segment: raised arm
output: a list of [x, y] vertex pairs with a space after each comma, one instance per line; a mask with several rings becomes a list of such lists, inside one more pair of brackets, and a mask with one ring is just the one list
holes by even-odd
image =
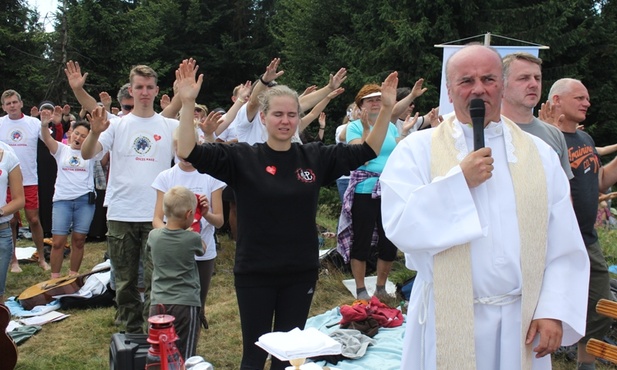
[[390, 122], [391, 114], [396, 101], [396, 91], [398, 84], [398, 72], [391, 72], [381, 85], [381, 108], [375, 124], [365, 140], [368, 145], [372, 148], [377, 155], [379, 154], [387, 133]]
[[[49, 123], [52, 119], [52, 112], [47, 109], [45, 109], [40, 112], [41, 124], [41, 138], [44, 143], [47, 147], [53, 156], [56, 152], [58, 147], [58, 143], [51, 135], [49, 128]], [[56, 106], [55, 109], [61, 111], [60, 107]]]
[[603, 193], [607, 192], [609, 188], [617, 182], [617, 156], [607, 164], [601, 167], [599, 173], [598, 172], [599, 178], [599, 190]]
[[112, 99], [108, 92], [104, 91], [99, 93], [99, 97], [100, 101], [103, 105], [107, 112], [111, 112], [111, 109]]
[[427, 88], [423, 86], [424, 79], [420, 77], [415, 83], [411, 91], [407, 96], [396, 103], [393, 109], [391, 118], [391, 122], [396, 122], [396, 121], [410, 105], [415, 99], [424, 94], [427, 90]]
[[91, 159], [102, 150], [102, 144], [98, 141], [100, 134], [108, 128], [111, 122], [107, 118], [107, 113], [103, 107], [96, 107], [92, 112], [92, 114], [87, 114], [91, 126], [91, 130], [81, 146], [81, 154], [84, 159]]
[[218, 128], [221, 121], [222, 112], [218, 112], [212, 111], [198, 123], [198, 127], [204, 134], [204, 142], [211, 142], [209, 143], [215, 142], [215, 138], [214, 133]]
[[234, 103], [228, 110], [225, 114], [224, 119], [220, 122], [218, 127], [215, 133], [218, 136], [224, 131], [226, 130], [236, 117], [237, 113], [240, 109], [250, 98], [252, 83], [251, 81], [247, 80], [246, 83], [242, 84], [241, 85], [237, 92], [237, 96], [235, 99]]
[[332, 99], [338, 96], [344, 92], [344, 88], [339, 87], [330, 93], [323, 99], [306, 115], [302, 117], [299, 129], [300, 133], [313, 121], [319, 117], [319, 116]]
[[268, 84], [269, 84], [284, 73], [284, 71], [277, 71], [280, 64], [280, 58], [274, 58], [266, 68], [266, 71], [255, 84], [250, 98], [247, 104], [247, 120], [252, 122], [259, 110], [259, 94], [266, 89]]
[[201, 74], [196, 78], [198, 67], [192, 59], [183, 61], [176, 72], [177, 97], [181, 100], [182, 106], [180, 112], [180, 120], [178, 134], [178, 140], [177, 153], [180, 158], [187, 158], [195, 146], [195, 128], [193, 123], [194, 117], [195, 101], [203, 82], [203, 75]]
[[404, 139], [404, 138], [408, 136], [408, 133], [411, 128], [415, 125], [417, 121], [419, 116], [419, 112], [416, 112], [414, 116], [411, 116], [411, 114], [408, 114], [406, 118], [402, 128], [402, 132], [401, 136], [397, 137], [397, 143]]
[[97, 106], [97, 100], [89, 94], [84, 88], [85, 83], [88, 73], [82, 75], [80, 67], [78, 62], [69, 61], [66, 65], [65, 72], [70, 86], [75, 96], [82, 107], [84, 109], [88, 112], [92, 112]]
[[602, 156], [610, 154], [616, 151], [617, 151], [617, 144], [614, 144], [610, 145], [602, 147], [596, 147], [596, 151], [597, 151], [599, 156]]
[[346, 80], [347, 76], [347, 70], [344, 68], [340, 68], [334, 75], [330, 74], [328, 84], [322, 88], [313, 92], [303, 96], [299, 99], [301, 112], [304, 112], [312, 108], [326, 97], [330, 93], [339, 88], [344, 81]]
[[[179, 98], [176, 97], [177, 87], [177, 79], [173, 84], [174, 95], [166, 106], [160, 114], [165, 117], [170, 118], [176, 119], [177, 116], [181, 108], [182, 104]], [[194, 68], [195, 61], [191, 59]]]

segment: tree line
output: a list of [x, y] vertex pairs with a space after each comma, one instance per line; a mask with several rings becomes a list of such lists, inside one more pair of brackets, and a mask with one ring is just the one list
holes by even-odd
[[349, 69], [345, 93], [330, 104], [326, 138], [330, 140], [349, 103], [363, 84], [382, 81], [389, 72], [398, 69], [401, 85], [412, 86], [416, 79], [424, 77], [429, 90], [416, 103], [416, 108], [423, 113], [438, 105], [441, 74], [442, 50], [434, 45], [489, 32], [510, 38], [497, 40], [500, 45], [520, 45], [519, 40], [550, 46], [539, 53], [543, 61], [543, 100], [554, 80], [564, 77], [579, 78], [588, 87], [592, 103], [585, 125], [599, 146], [617, 142], [616, 107], [617, 65], [617, 3], [611, 0], [384, 0], [371, 2], [347, 0], [61, 0], [53, 18], [54, 32], [46, 32], [35, 10], [29, 8], [24, 0], [7, 0], [0, 9], [0, 82], [3, 90], [13, 88], [22, 93], [26, 108], [45, 100], [76, 105], [62, 70], [67, 60], [76, 60], [89, 75], [86, 88], [94, 95], [104, 90], [114, 96], [120, 86], [126, 82], [130, 68], [137, 64], [148, 64], [158, 72], [161, 92], [171, 94], [175, 68], [181, 60], [188, 57], [196, 58], [206, 79], [199, 100], [211, 107], [229, 107], [232, 88], [243, 81], [257, 79], [272, 57], [281, 57], [284, 74], [279, 81], [301, 91], [309, 85], [324, 86], [330, 74], [342, 67]]

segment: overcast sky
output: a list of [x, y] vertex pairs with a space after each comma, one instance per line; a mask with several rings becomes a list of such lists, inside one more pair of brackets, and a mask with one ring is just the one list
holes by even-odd
[[25, 0], [30, 8], [38, 10], [42, 22], [45, 17], [49, 12], [49, 18], [45, 22], [45, 26], [48, 31], [53, 30], [53, 18], [51, 18], [53, 14], [57, 9], [57, 0]]

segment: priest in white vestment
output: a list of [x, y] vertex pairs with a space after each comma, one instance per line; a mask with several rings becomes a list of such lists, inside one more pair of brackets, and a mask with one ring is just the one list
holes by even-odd
[[[409, 304], [401, 370], [443, 369], [514, 370], [551, 368], [551, 355], [559, 346], [573, 344], [584, 335], [589, 274], [589, 261], [570, 199], [569, 184], [555, 152], [541, 140], [523, 132], [514, 123], [499, 115], [503, 84], [501, 58], [494, 50], [480, 45], [465, 46], [451, 57], [446, 68], [448, 92], [456, 114], [434, 129], [419, 131], [401, 141], [390, 157], [381, 176], [383, 226], [388, 237], [406, 256], [406, 267], [417, 272]], [[485, 148], [474, 151], [469, 105], [473, 98], [481, 98], [485, 104]]]

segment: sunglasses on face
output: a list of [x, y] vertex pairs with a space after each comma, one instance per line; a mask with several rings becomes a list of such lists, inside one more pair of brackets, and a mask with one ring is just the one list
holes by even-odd
[[131, 111], [134, 107], [134, 105], [121, 105], [122, 109], [127, 111]]

